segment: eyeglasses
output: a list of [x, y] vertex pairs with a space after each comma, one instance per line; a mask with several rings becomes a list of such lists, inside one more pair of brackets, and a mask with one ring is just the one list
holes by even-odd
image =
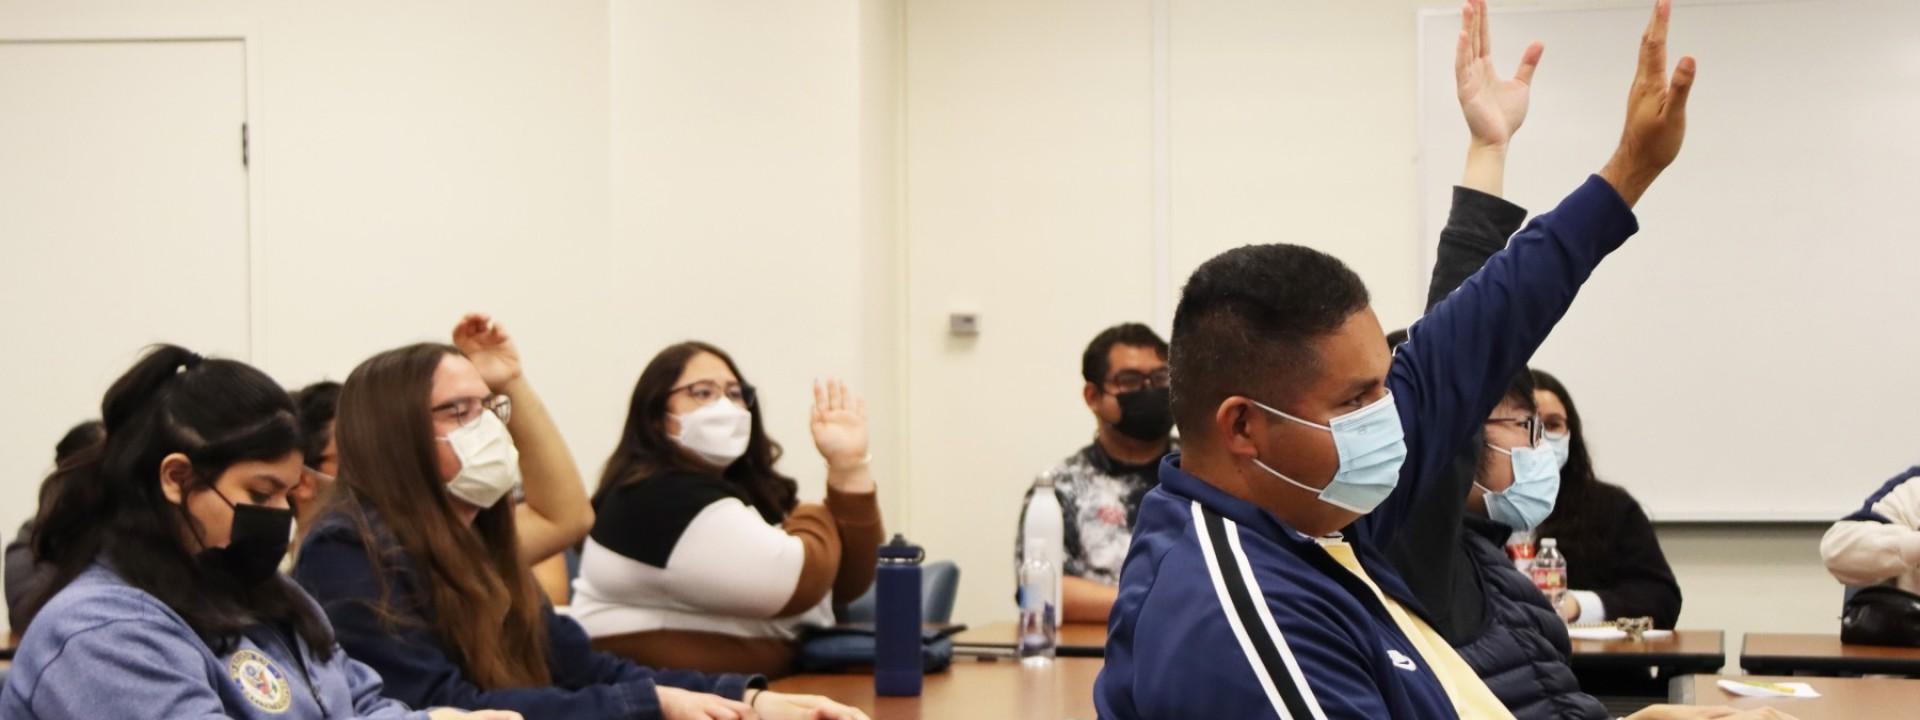
[[481, 411], [491, 411], [504, 423], [509, 422], [512, 414], [512, 405], [510, 397], [500, 394], [496, 394], [485, 397], [471, 397], [454, 399], [431, 408], [430, 412], [433, 416], [446, 419], [461, 425], [469, 423], [478, 418]]
[[1129, 370], [1116, 373], [1106, 384], [1109, 393], [1120, 394], [1135, 392], [1145, 389], [1162, 389], [1170, 387], [1170, 369], [1164, 368], [1148, 373]]
[[1490, 418], [1486, 421], [1486, 425], [1506, 425], [1520, 428], [1526, 431], [1528, 438], [1528, 447], [1537, 446], [1542, 440], [1544, 427], [1537, 415], [1529, 415], [1523, 418]]
[[738, 406], [751, 409], [757, 406], [757, 393], [753, 387], [738, 383], [728, 383], [723, 386], [720, 382], [712, 380], [701, 380], [670, 390], [669, 396], [684, 392], [703, 406], [716, 402], [723, 397]]

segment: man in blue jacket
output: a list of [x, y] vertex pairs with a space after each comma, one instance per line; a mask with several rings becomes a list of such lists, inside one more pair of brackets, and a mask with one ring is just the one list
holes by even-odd
[[1247, 246], [1222, 254], [1196, 269], [1183, 293], [1172, 331], [1173, 406], [1185, 451], [1162, 462], [1161, 485], [1144, 500], [1110, 623], [1106, 665], [1096, 685], [1096, 704], [1104, 718], [1242, 717], [1321, 718], [1511, 717], [1438, 633], [1380, 552], [1411, 514], [1419, 477], [1435, 477], [1479, 427], [1599, 262], [1638, 229], [1630, 208], [1680, 150], [1695, 63], [1683, 57], [1669, 81], [1664, 53], [1669, 0], [1660, 0], [1644, 37], [1620, 146], [1599, 173], [1519, 234], [1477, 274], [1412, 328], [1411, 339], [1390, 357], [1362, 282], [1336, 258], [1292, 245]]

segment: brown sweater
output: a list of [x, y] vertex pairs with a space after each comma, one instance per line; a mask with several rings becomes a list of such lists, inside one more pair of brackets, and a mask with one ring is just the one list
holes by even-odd
[[596, 506], [596, 525], [586, 545], [572, 613], [589, 630], [597, 647], [650, 666], [722, 672], [752, 672], [775, 676], [792, 673], [798, 634], [803, 626], [831, 624], [840, 610], [870, 587], [884, 533], [875, 495], [829, 492], [825, 504], [800, 504], [778, 525], [771, 525], [716, 478], [670, 472], [611, 491]]

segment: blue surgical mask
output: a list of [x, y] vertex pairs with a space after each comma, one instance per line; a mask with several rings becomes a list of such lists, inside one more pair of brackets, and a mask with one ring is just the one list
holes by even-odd
[[1407, 454], [1402, 427], [1392, 393], [1387, 393], [1378, 400], [1356, 411], [1331, 419], [1326, 426], [1299, 418], [1253, 400], [1255, 406], [1284, 419], [1332, 433], [1340, 467], [1325, 488], [1316, 488], [1288, 477], [1256, 458], [1252, 461], [1267, 472], [1299, 488], [1316, 493], [1321, 501], [1355, 513], [1367, 514], [1381, 504], [1397, 486], [1401, 468]]
[[1560, 476], [1556, 461], [1557, 454], [1549, 448], [1524, 447], [1508, 450], [1488, 444], [1489, 448], [1509, 456], [1514, 476], [1513, 484], [1504, 491], [1496, 492], [1476, 483], [1485, 494], [1486, 509], [1490, 518], [1512, 529], [1524, 531], [1531, 530], [1543, 522], [1553, 511], [1560, 483]]
[[1570, 460], [1570, 442], [1571, 438], [1569, 432], [1564, 432], [1557, 434], [1547, 433], [1542, 438], [1557, 457], [1557, 467], [1563, 470]]

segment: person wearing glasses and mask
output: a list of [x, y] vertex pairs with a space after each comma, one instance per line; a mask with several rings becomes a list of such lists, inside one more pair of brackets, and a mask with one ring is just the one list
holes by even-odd
[[764, 404], [728, 354], [705, 342], [683, 342], [660, 351], [643, 370], [633, 390], [627, 420], [595, 493], [597, 522], [584, 546], [571, 614], [583, 624], [600, 648], [647, 665], [779, 676], [794, 673], [798, 637], [804, 627], [834, 625], [837, 610], [864, 593], [872, 583], [883, 531], [870, 464], [865, 404], [838, 381], [816, 383], [810, 423], [815, 447], [826, 467], [825, 503], [800, 503], [795, 481], [774, 468], [783, 450], [764, 430]]
[[[1035, 489], [1051, 484], [1062, 512], [1063, 546], [1062, 616], [1065, 622], [1106, 622], [1116, 596], [1119, 577], [1141, 498], [1156, 485], [1160, 459], [1177, 449], [1169, 400], [1168, 344], [1145, 324], [1125, 323], [1102, 330], [1087, 346], [1081, 358], [1082, 398], [1097, 425], [1094, 441], [1040, 476], [1022, 499], [1019, 528], [1026, 526], [1026, 511]], [[1015, 568], [1026, 558], [1025, 532], [1016, 531]]]
[[[764, 711], [783, 698], [758, 698], [764, 678], [657, 670], [594, 651], [579, 624], [554, 612], [538, 588], [528, 565], [549, 552], [536, 527], [519, 527], [523, 521], [545, 522], [552, 510], [577, 504], [589, 518], [584, 486], [553, 420], [522, 372], [519, 353], [508, 332], [483, 315], [469, 315], [454, 329], [453, 345], [421, 343], [380, 353], [356, 366], [341, 388], [336, 425], [341, 472], [297, 562], [294, 575], [322, 604], [347, 650], [382, 674], [388, 695], [417, 705], [506, 708], [540, 718], [704, 718], [748, 715], [755, 699]], [[587, 528], [550, 528], [553, 542], [575, 542]], [[507, 499], [516, 485], [523, 485], [526, 505], [543, 512], [530, 514]]]

